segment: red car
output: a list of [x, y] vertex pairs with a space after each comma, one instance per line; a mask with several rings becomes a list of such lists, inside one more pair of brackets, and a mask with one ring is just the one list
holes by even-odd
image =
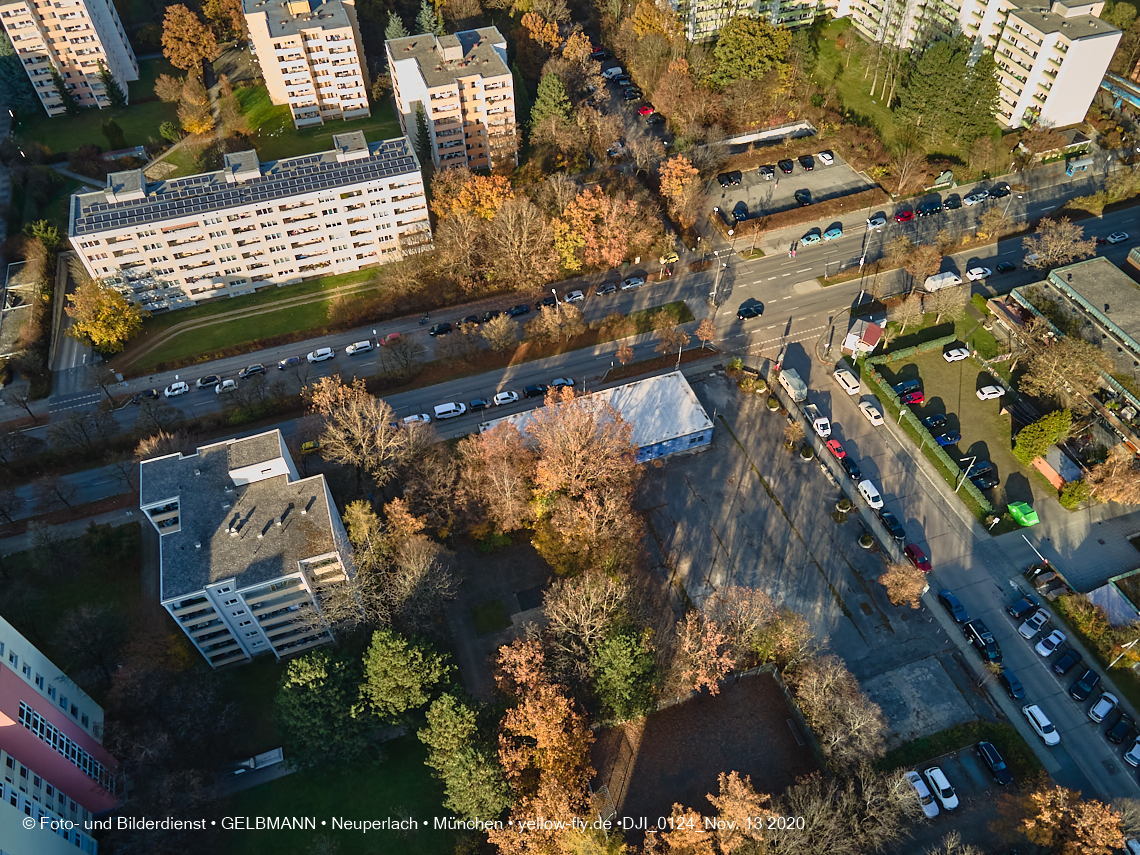
[[649, 105], [644, 105], [638, 109], [638, 115], [642, 117], [651, 115], [655, 112], [655, 108]]
[[903, 404], [910, 406], [922, 405], [924, 402], [924, 395], [922, 391], [914, 391], [903, 396], [901, 400]]
[[914, 567], [925, 573], [929, 573], [932, 569], [930, 560], [925, 555], [921, 548], [914, 544], [910, 544], [905, 547], [904, 554]]
[[826, 443], [828, 449], [834, 454], [837, 459], [841, 460], [846, 457], [846, 453], [841, 444], [838, 440], [832, 439]]
[[895, 217], [896, 223], [904, 223], [912, 221], [914, 218], [914, 212], [908, 209], [896, 212]]

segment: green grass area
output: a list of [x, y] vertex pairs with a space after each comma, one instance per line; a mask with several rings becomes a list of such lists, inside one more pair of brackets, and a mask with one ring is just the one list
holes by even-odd
[[163, 162], [174, 165], [177, 169], [163, 177], [168, 178], [177, 178], [195, 174], [200, 171], [198, 166], [196, 157], [188, 147], [184, 146], [164, 156]]
[[252, 139], [262, 162], [330, 150], [334, 134], [363, 131], [369, 143], [397, 137], [401, 133], [392, 102], [388, 98], [379, 104], [372, 105], [372, 115], [368, 118], [345, 121], [331, 121], [322, 126], [294, 129], [287, 105], [273, 105], [264, 86], [238, 88], [236, 94], [250, 128]]
[[875, 764], [878, 769], [886, 771], [915, 766], [934, 759], [944, 754], [971, 746], [980, 741], [987, 741], [994, 744], [1017, 781], [1026, 782], [1034, 778], [1043, 770], [1043, 766], [1025, 740], [1012, 726], [1002, 723], [976, 720], [953, 726], [937, 733], [908, 742], [889, 752]]
[[243, 713], [242, 752], [252, 755], [281, 746], [281, 737], [277, 730], [275, 712], [275, 699], [287, 662], [276, 662], [272, 657], [260, 657], [238, 668], [225, 672], [217, 677], [223, 684], [223, 694], [236, 703]]
[[83, 144], [94, 143], [107, 151], [108, 143], [102, 132], [102, 124], [111, 117], [121, 127], [128, 147], [140, 145], [160, 140], [158, 129], [163, 121], [176, 121], [176, 107], [156, 100], [119, 109], [83, 109], [77, 115], [52, 118], [42, 113], [34, 116], [21, 118], [16, 129], [16, 136], [23, 143], [37, 143], [43, 146], [50, 155], [73, 151]]
[[495, 599], [477, 605], [471, 608], [470, 612], [477, 635], [487, 635], [505, 629], [511, 625], [511, 620], [501, 599]]
[[[62, 234], [66, 234], [69, 221], [69, 207], [71, 195], [85, 185], [78, 181], [68, 178], [57, 193], [47, 204], [40, 213], [40, 218], [47, 219], [56, 224]], [[98, 185], [93, 180], [89, 186]]]
[[[863, 42], [853, 28], [850, 19], [837, 19], [824, 28], [818, 41], [818, 62], [811, 79], [825, 89], [835, 86], [844, 109], [859, 124], [866, 124], [875, 128], [886, 146], [890, 146], [894, 139], [894, 115], [885, 103], [885, 96], [872, 99], [869, 94], [873, 77], [865, 66], [865, 56], [869, 59], [869, 50], [851, 50], [855, 44], [862, 46]], [[841, 34], [848, 45], [842, 50], [836, 47], [836, 40]]]
[[[317, 837], [326, 836], [339, 844], [340, 855], [402, 855], [413, 852], [419, 855], [453, 855], [456, 851], [456, 834], [432, 828], [434, 817], [451, 815], [442, 807], [443, 791], [425, 764], [426, 750], [413, 735], [383, 745], [385, 757], [379, 764], [341, 767], [296, 773], [239, 794], [232, 799], [230, 813], [237, 816], [315, 816], [317, 831], [258, 831], [232, 832], [226, 835], [228, 855], [254, 855], [316, 851], [310, 848]], [[366, 834], [358, 830], [331, 830], [333, 816], [348, 820], [413, 819], [420, 825], [417, 831], [378, 831]]]
[[684, 301], [675, 301], [664, 305], [631, 313], [628, 317], [634, 324], [636, 334], [644, 334], [654, 331], [658, 320], [662, 314], [670, 316], [675, 326], [693, 321], [695, 317]]
[[137, 105], [141, 102], [149, 101], [157, 97], [154, 92], [155, 83], [159, 75], [166, 74], [180, 78], [184, 73], [175, 68], [164, 58], [139, 61], [139, 80], [129, 83], [128, 89], [130, 102]]

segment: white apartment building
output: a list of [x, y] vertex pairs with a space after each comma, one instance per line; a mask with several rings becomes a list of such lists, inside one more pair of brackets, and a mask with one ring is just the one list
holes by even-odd
[[331, 641], [333, 637], [320, 609], [320, 588], [355, 574], [351, 547], [323, 474], [301, 479], [278, 429], [250, 437], [201, 446], [194, 455], [173, 454], [140, 463], [140, 507], [160, 535], [160, 596], [162, 605], [214, 669], [244, 663], [255, 656], [271, 653], [279, 659]]
[[347, 272], [390, 261], [430, 247], [431, 235], [422, 177], [414, 151], [406, 137], [369, 144], [361, 131], [333, 135], [334, 150], [260, 164], [254, 150], [225, 155], [223, 170], [148, 184], [141, 169], [110, 174], [105, 189], [71, 196], [68, 237], [90, 276], [106, 279], [129, 298], [151, 310], [168, 309], [215, 297], [239, 296], [269, 285], [288, 285], [315, 276]]
[[296, 128], [323, 124], [326, 120], [363, 118], [370, 115], [366, 75], [361, 60], [363, 50], [354, 0], [243, 0], [243, 9], [250, 32], [251, 50], [260, 66], [272, 103], [289, 106]]
[[506, 42], [496, 27], [489, 27], [437, 37], [429, 33], [385, 42], [397, 110], [404, 133], [414, 140], [417, 136], [417, 105], [422, 105], [427, 123], [433, 161], [436, 167], [463, 166], [471, 168], [488, 168], [508, 158], [514, 163], [517, 158], [517, 138], [513, 78], [507, 63]]
[[103, 63], [124, 93], [128, 95], [128, 82], [138, 80], [139, 72], [137, 61], [111, 0], [0, 0], [0, 20], [48, 115], [57, 116], [65, 113], [64, 102], [57, 90], [51, 74], [53, 68], [59, 72], [67, 89], [81, 107], [110, 106], [99, 73], [99, 62]]

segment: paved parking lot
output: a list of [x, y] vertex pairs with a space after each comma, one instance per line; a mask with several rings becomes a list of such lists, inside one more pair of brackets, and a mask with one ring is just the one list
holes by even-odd
[[742, 200], [747, 205], [750, 218], [765, 215], [801, 206], [794, 197], [796, 190], [808, 189], [814, 201], [849, 195], [872, 189], [875, 185], [848, 165], [837, 154], [832, 166], [825, 166], [816, 157], [814, 169], [808, 173], [795, 159], [792, 173], [786, 176], [776, 165], [776, 161], [783, 159], [782, 148], [772, 147], [772, 165], [776, 169], [773, 179], [764, 179], [757, 170], [744, 171], [740, 186], [722, 188], [714, 177], [708, 184], [706, 192], [712, 204], [731, 216], [734, 206]]

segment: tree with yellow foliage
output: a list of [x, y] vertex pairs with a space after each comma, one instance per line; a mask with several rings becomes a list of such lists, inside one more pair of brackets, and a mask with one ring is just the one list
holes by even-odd
[[659, 172], [661, 194], [665, 199], [671, 214], [683, 228], [689, 228], [695, 223], [700, 199], [700, 189], [699, 172], [688, 157], [680, 154], [662, 162]]
[[138, 308], [115, 290], [94, 279], [88, 279], [79, 284], [73, 294], [68, 295], [69, 304], [64, 309], [72, 321], [66, 333], [77, 340], [89, 342], [99, 352], [106, 355], [121, 352], [130, 338], [140, 330], [142, 323], [142, 317]]
[[492, 220], [503, 204], [514, 196], [508, 177], [502, 176], [475, 174], [465, 169], [450, 169], [437, 172], [432, 181], [432, 211], [440, 221], [456, 217], [463, 213], [471, 213], [483, 220]]

